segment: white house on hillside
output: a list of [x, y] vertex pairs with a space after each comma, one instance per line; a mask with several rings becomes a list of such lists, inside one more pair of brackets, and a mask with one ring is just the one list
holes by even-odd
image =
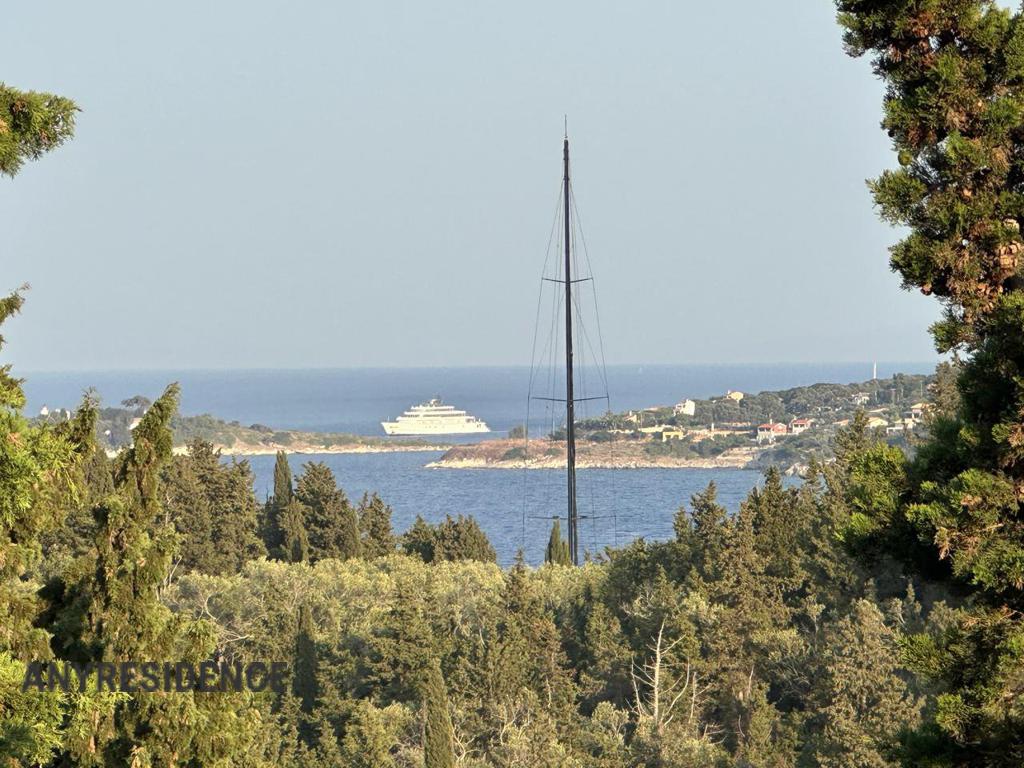
[[681, 401], [674, 406], [673, 411], [674, 415], [678, 416], [680, 415], [691, 416], [695, 416], [695, 409], [696, 405], [694, 400], [686, 399]]

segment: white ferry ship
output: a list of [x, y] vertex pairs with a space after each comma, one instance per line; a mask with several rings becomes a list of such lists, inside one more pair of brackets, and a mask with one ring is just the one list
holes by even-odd
[[415, 405], [392, 422], [381, 422], [386, 435], [444, 435], [482, 433], [491, 432], [485, 422], [451, 406], [443, 404], [440, 399], [433, 399], [426, 403]]

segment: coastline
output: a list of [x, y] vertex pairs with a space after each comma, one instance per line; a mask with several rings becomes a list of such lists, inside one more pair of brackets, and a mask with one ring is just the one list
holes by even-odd
[[[279, 450], [289, 454], [305, 455], [320, 454], [368, 454], [391, 453], [430, 452], [440, 452], [449, 450], [451, 445], [398, 445], [390, 446], [385, 444], [377, 445], [354, 444], [350, 445], [319, 446], [315, 445], [290, 445], [224, 446], [215, 445], [222, 455], [229, 456], [255, 456], [276, 454]], [[180, 446], [183, 450], [186, 446]]]
[[[644, 451], [644, 444], [623, 441], [598, 445], [588, 444], [578, 446], [576, 466], [580, 469], [751, 469], [764, 451], [755, 447], [732, 448], [717, 456], [686, 458], [667, 455], [650, 455]], [[552, 470], [566, 468], [564, 441], [539, 441], [530, 444], [528, 456], [519, 441], [496, 440], [452, 447], [440, 458], [425, 465], [428, 469], [501, 469], [505, 470], [524, 469]]]
[[[748, 461], [739, 462], [730, 460], [705, 459], [691, 460], [679, 459], [677, 460], [621, 462], [577, 462], [576, 469], [620, 469], [624, 470], [637, 469], [705, 469], [744, 470], [757, 469]], [[425, 469], [458, 470], [495, 469], [504, 470], [564, 470], [567, 462], [531, 462], [527, 464], [520, 462], [488, 462], [480, 460], [440, 461], [427, 462]]]
[[[290, 444], [277, 443], [237, 444], [228, 445], [217, 441], [211, 441], [213, 448], [223, 456], [239, 457], [273, 455], [280, 451], [290, 455], [343, 454], [367, 454], [429, 452], [443, 452], [450, 449], [452, 445], [406, 444], [398, 443], [390, 445], [385, 442], [377, 443], [349, 443], [326, 445], [306, 442]], [[189, 451], [186, 443], [176, 443], [171, 450], [174, 455], [184, 455]], [[119, 454], [120, 450], [106, 449], [107, 458], [114, 458]]]

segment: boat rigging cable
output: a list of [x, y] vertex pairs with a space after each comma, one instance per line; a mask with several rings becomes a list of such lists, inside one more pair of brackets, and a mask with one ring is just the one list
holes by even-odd
[[[613, 541], [618, 545], [617, 514], [613, 498], [611, 515], [598, 515], [592, 485], [588, 485], [590, 514], [579, 514], [576, 466], [576, 405], [582, 405], [585, 416], [588, 402], [604, 400], [607, 412], [611, 410], [603, 341], [592, 268], [570, 178], [568, 135], [563, 140], [563, 176], [542, 272], [536, 312], [524, 432], [523, 461], [523, 480], [522, 548], [526, 547], [526, 518], [537, 519], [562, 520], [562, 515], [528, 515], [531, 412], [534, 399], [545, 403], [546, 426], [550, 435], [556, 435], [556, 416], [562, 415], [565, 436], [566, 468], [565, 490], [566, 506], [564, 518], [567, 524], [570, 556], [574, 565], [580, 564], [581, 537], [579, 524], [581, 520], [613, 519]], [[547, 392], [554, 394], [558, 377], [556, 361], [560, 356], [559, 320], [564, 311], [564, 352], [565, 398], [534, 396], [541, 368], [547, 367]], [[550, 331], [539, 357], [537, 351], [545, 283], [560, 284], [564, 289], [553, 291]], [[580, 295], [582, 284], [589, 284], [592, 290], [599, 353], [595, 349], [581, 309]], [[598, 371], [603, 394], [596, 397], [587, 397], [587, 351]], [[579, 247], [581, 243], [588, 275], [580, 278]], [[553, 277], [547, 275], [552, 253], [564, 252], [564, 259], [554, 259]], [[596, 549], [598, 540], [595, 525], [590, 525], [591, 548]], [[549, 366], [539, 365], [550, 353]], [[544, 472], [541, 479], [551, 480], [552, 473]], [[576, 396], [577, 377], [579, 383], [580, 397]], [[564, 414], [555, 406], [564, 403]]]

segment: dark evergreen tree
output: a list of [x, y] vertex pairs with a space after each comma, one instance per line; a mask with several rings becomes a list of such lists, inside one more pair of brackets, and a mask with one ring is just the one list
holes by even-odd
[[913, 698], [900, 674], [899, 655], [895, 633], [886, 626], [881, 611], [867, 600], [856, 601], [852, 614], [843, 618], [829, 631], [822, 672], [815, 680], [815, 717], [820, 719], [806, 748], [812, 764], [840, 768], [860, 768], [864, 766], [895, 766], [894, 754], [901, 732], [917, 724], [919, 705]]
[[292, 670], [292, 692], [299, 702], [302, 715], [299, 720], [298, 731], [299, 738], [309, 747], [314, 747], [317, 739], [312, 715], [317, 704], [318, 690], [317, 672], [318, 658], [312, 615], [308, 605], [302, 604], [299, 611]]
[[399, 701], [416, 702], [430, 663], [439, 656], [439, 648], [432, 628], [426, 617], [422, 597], [415, 592], [412, 584], [402, 583], [384, 622], [373, 631], [369, 644], [369, 652], [365, 659], [367, 681], [372, 683], [379, 700], [388, 703]]
[[469, 560], [477, 560], [485, 562], [496, 562], [496, 552], [474, 518], [460, 515], [456, 518], [447, 515], [444, 521], [434, 526], [427, 523], [418, 516], [413, 525], [402, 538], [402, 548], [406, 553], [417, 555], [426, 562]]
[[165, 513], [181, 537], [178, 555], [180, 568], [214, 574], [236, 572], [248, 561], [266, 553], [257, 531], [257, 508], [252, 489], [253, 477], [247, 462], [233, 462], [226, 466], [211, 443], [197, 440], [189, 443], [187, 455], [174, 457], [162, 474]]
[[358, 514], [361, 537], [361, 549], [363, 557], [370, 559], [386, 556], [394, 553], [397, 545], [397, 539], [394, 534], [391, 521], [392, 509], [384, 503], [377, 494], [364, 494], [358, 508]]
[[556, 519], [553, 524], [549, 539], [545, 553], [545, 562], [556, 565], [571, 565], [571, 559], [568, 542], [561, 537], [560, 521]]
[[709, 570], [719, 576], [709, 587], [712, 596], [722, 609], [720, 629], [707, 640], [712, 654], [719, 665], [716, 718], [727, 725], [729, 735], [723, 742], [739, 753], [750, 748], [751, 725], [756, 717], [774, 719], [777, 714], [759, 711], [769, 704], [762, 699], [770, 678], [771, 667], [784, 653], [789, 639], [786, 633], [791, 623], [791, 615], [783, 601], [781, 585], [767, 574], [766, 559], [758, 552], [755, 528], [756, 508], [752, 494], [729, 525], [727, 542], [718, 560]]
[[92, 508], [113, 491], [112, 463], [100, 446], [96, 444], [81, 463], [81, 484], [77, 499], [73, 500], [62, 524], [45, 533], [41, 539], [45, 559], [41, 569], [45, 577], [57, 576], [68, 566], [71, 560], [87, 552], [92, 546], [95, 533], [95, 520], [92, 514]]
[[265, 506], [261, 526], [261, 534], [267, 551], [270, 556], [280, 559], [288, 559], [284, 554], [284, 515], [294, 496], [291, 471], [287, 456], [283, 451], [277, 451], [273, 475], [273, 491]]
[[991, 0], [956, 0], [952, 2], [879, 3], [872, 0], [837, 0], [847, 51], [853, 56], [872, 55], [874, 70], [886, 85], [883, 126], [892, 139], [900, 168], [884, 172], [870, 187], [882, 218], [905, 229], [906, 236], [891, 249], [891, 264], [905, 284], [941, 300], [946, 316], [932, 328], [939, 351], [958, 353], [964, 362], [958, 381], [960, 400], [955, 416], [938, 416], [931, 425], [932, 440], [920, 447], [911, 465], [881, 449], [870, 449], [855, 462], [859, 478], [850, 535], [865, 553], [889, 552], [925, 578], [944, 582], [969, 599], [957, 629], [919, 643], [918, 667], [947, 688], [924, 731], [939, 737], [928, 750], [936, 764], [1006, 766], [1024, 763], [1024, 709], [1014, 703], [1021, 697], [1020, 675], [1008, 675], [1005, 670], [1020, 667], [1020, 638], [1024, 632], [1024, 517], [1021, 504], [1024, 477], [1024, 239], [1021, 234], [1024, 206], [1020, 180], [1024, 175], [1024, 111], [1019, 107], [1024, 76], [1024, 19]]
[[436, 534], [435, 528], [421, 518], [418, 514], [413, 524], [401, 538], [401, 548], [407, 554], [417, 556], [425, 562], [433, 562], [435, 558]]
[[449, 515], [436, 528], [434, 551], [434, 560], [446, 560], [450, 561], [465, 560], [476, 560], [484, 562], [496, 562], [496, 552], [486, 536], [473, 517], [464, 517], [460, 515], [455, 519]]
[[815, 513], [813, 506], [798, 503], [798, 492], [794, 489], [783, 488], [781, 472], [775, 466], [766, 470], [763, 488], [753, 490], [747, 502], [751, 508], [753, 530], [756, 548], [764, 560], [766, 576], [776, 579], [782, 589], [788, 591], [797, 590], [805, 584], [806, 576], [803, 566], [812, 519], [810, 515]]
[[[719, 561], [726, 542], [728, 513], [726, 509], [717, 502], [717, 487], [712, 481], [704, 491], [693, 496], [691, 500], [692, 511], [691, 515], [693, 534], [697, 544], [697, 563], [706, 577], [714, 577], [713, 568]], [[676, 525], [676, 532], [679, 539], [682, 526]]]
[[338, 488], [333, 473], [323, 462], [311, 462], [304, 465], [303, 472], [298, 478], [295, 490], [295, 498], [306, 508], [306, 526], [309, 543], [309, 553], [312, 560], [327, 558], [347, 559], [359, 556], [361, 544], [356, 512], [342, 490]]
[[391, 752], [395, 745], [386, 727], [380, 712], [370, 701], [364, 699], [356, 703], [346, 725], [342, 748], [342, 756], [345, 761], [344, 765], [353, 768], [393, 768], [396, 764]]
[[425, 711], [423, 734], [424, 768], [455, 768], [453, 728], [448, 706], [448, 697], [440, 665], [435, 658], [427, 667], [421, 694]]
[[306, 526], [307, 512], [305, 506], [293, 498], [286, 506], [280, 518], [281, 536], [281, 546], [278, 552], [279, 559], [294, 563], [308, 560], [310, 553], [309, 541]]

